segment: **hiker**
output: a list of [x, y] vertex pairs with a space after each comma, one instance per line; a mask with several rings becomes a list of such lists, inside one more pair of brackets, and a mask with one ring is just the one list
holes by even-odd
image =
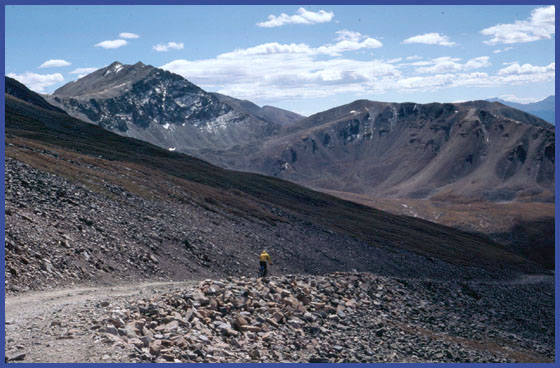
[[272, 265], [272, 264], [270, 255], [265, 251], [267, 250], [263, 250], [260, 255], [259, 257], [260, 261], [260, 276], [264, 278], [267, 274], [267, 260], [270, 265]]

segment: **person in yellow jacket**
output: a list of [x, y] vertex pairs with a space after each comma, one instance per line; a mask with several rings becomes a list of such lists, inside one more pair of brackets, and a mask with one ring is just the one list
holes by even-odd
[[260, 270], [261, 270], [260, 274], [263, 278], [266, 277], [267, 273], [267, 261], [271, 266], [272, 264], [270, 255], [265, 251], [267, 250], [263, 250], [260, 255], [259, 257], [260, 261]]

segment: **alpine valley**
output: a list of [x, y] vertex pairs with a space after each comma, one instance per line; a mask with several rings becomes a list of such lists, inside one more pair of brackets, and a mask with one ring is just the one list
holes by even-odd
[[58, 89], [52, 94], [44, 96], [48, 102], [75, 117], [122, 135], [143, 140], [172, 151], [183, 152], [225, 168], [263, 174], [284, 179], [349, 200], [398, 214], [421, 218], [472, 232], [482, 233], [507, 246], [513, 251], [552, 268], [554, 247], [554, 165], [555, 139], [554, 126], [537, 117], [497, 102], [479, 101], [460, 103], [390, 103], [360, 100], [306, 117], [270, 106], [260, 107], [250, 102], [215, 93], [208, 93], [176, 74], [139, 63], [130, 66], [115, 62]]

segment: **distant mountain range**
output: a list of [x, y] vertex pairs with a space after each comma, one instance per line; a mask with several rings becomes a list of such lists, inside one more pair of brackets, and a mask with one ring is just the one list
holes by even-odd
[[537, 102], [524, 104], [513, 102], [503, 100], [499, 98], [493, 98], [486, 100], [493, 102], [499, 102], [503, 104], [534, 115], [539, 117], [548, 122], [555, 125], [555, 96], [553, 95], [542, 100]]

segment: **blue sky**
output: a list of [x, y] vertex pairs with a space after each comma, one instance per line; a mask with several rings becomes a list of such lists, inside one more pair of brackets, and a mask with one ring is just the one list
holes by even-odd
[[51, 93], [60, 86], [115, 61], [127, 64], [139, 61], [177, 73], [208, 91], [218, 92], [257, 103], [281, 107], [307, 115], [362, 98], [382, 101], [449, 102], [498, 97], [522, 103], [540, 100], [554, 93], [554, 7], [545, 5], [533, 6], [329, 6], [248, 6], [60, 6], [6, 6], [6, 43], [5, 72], [39, 93]]

